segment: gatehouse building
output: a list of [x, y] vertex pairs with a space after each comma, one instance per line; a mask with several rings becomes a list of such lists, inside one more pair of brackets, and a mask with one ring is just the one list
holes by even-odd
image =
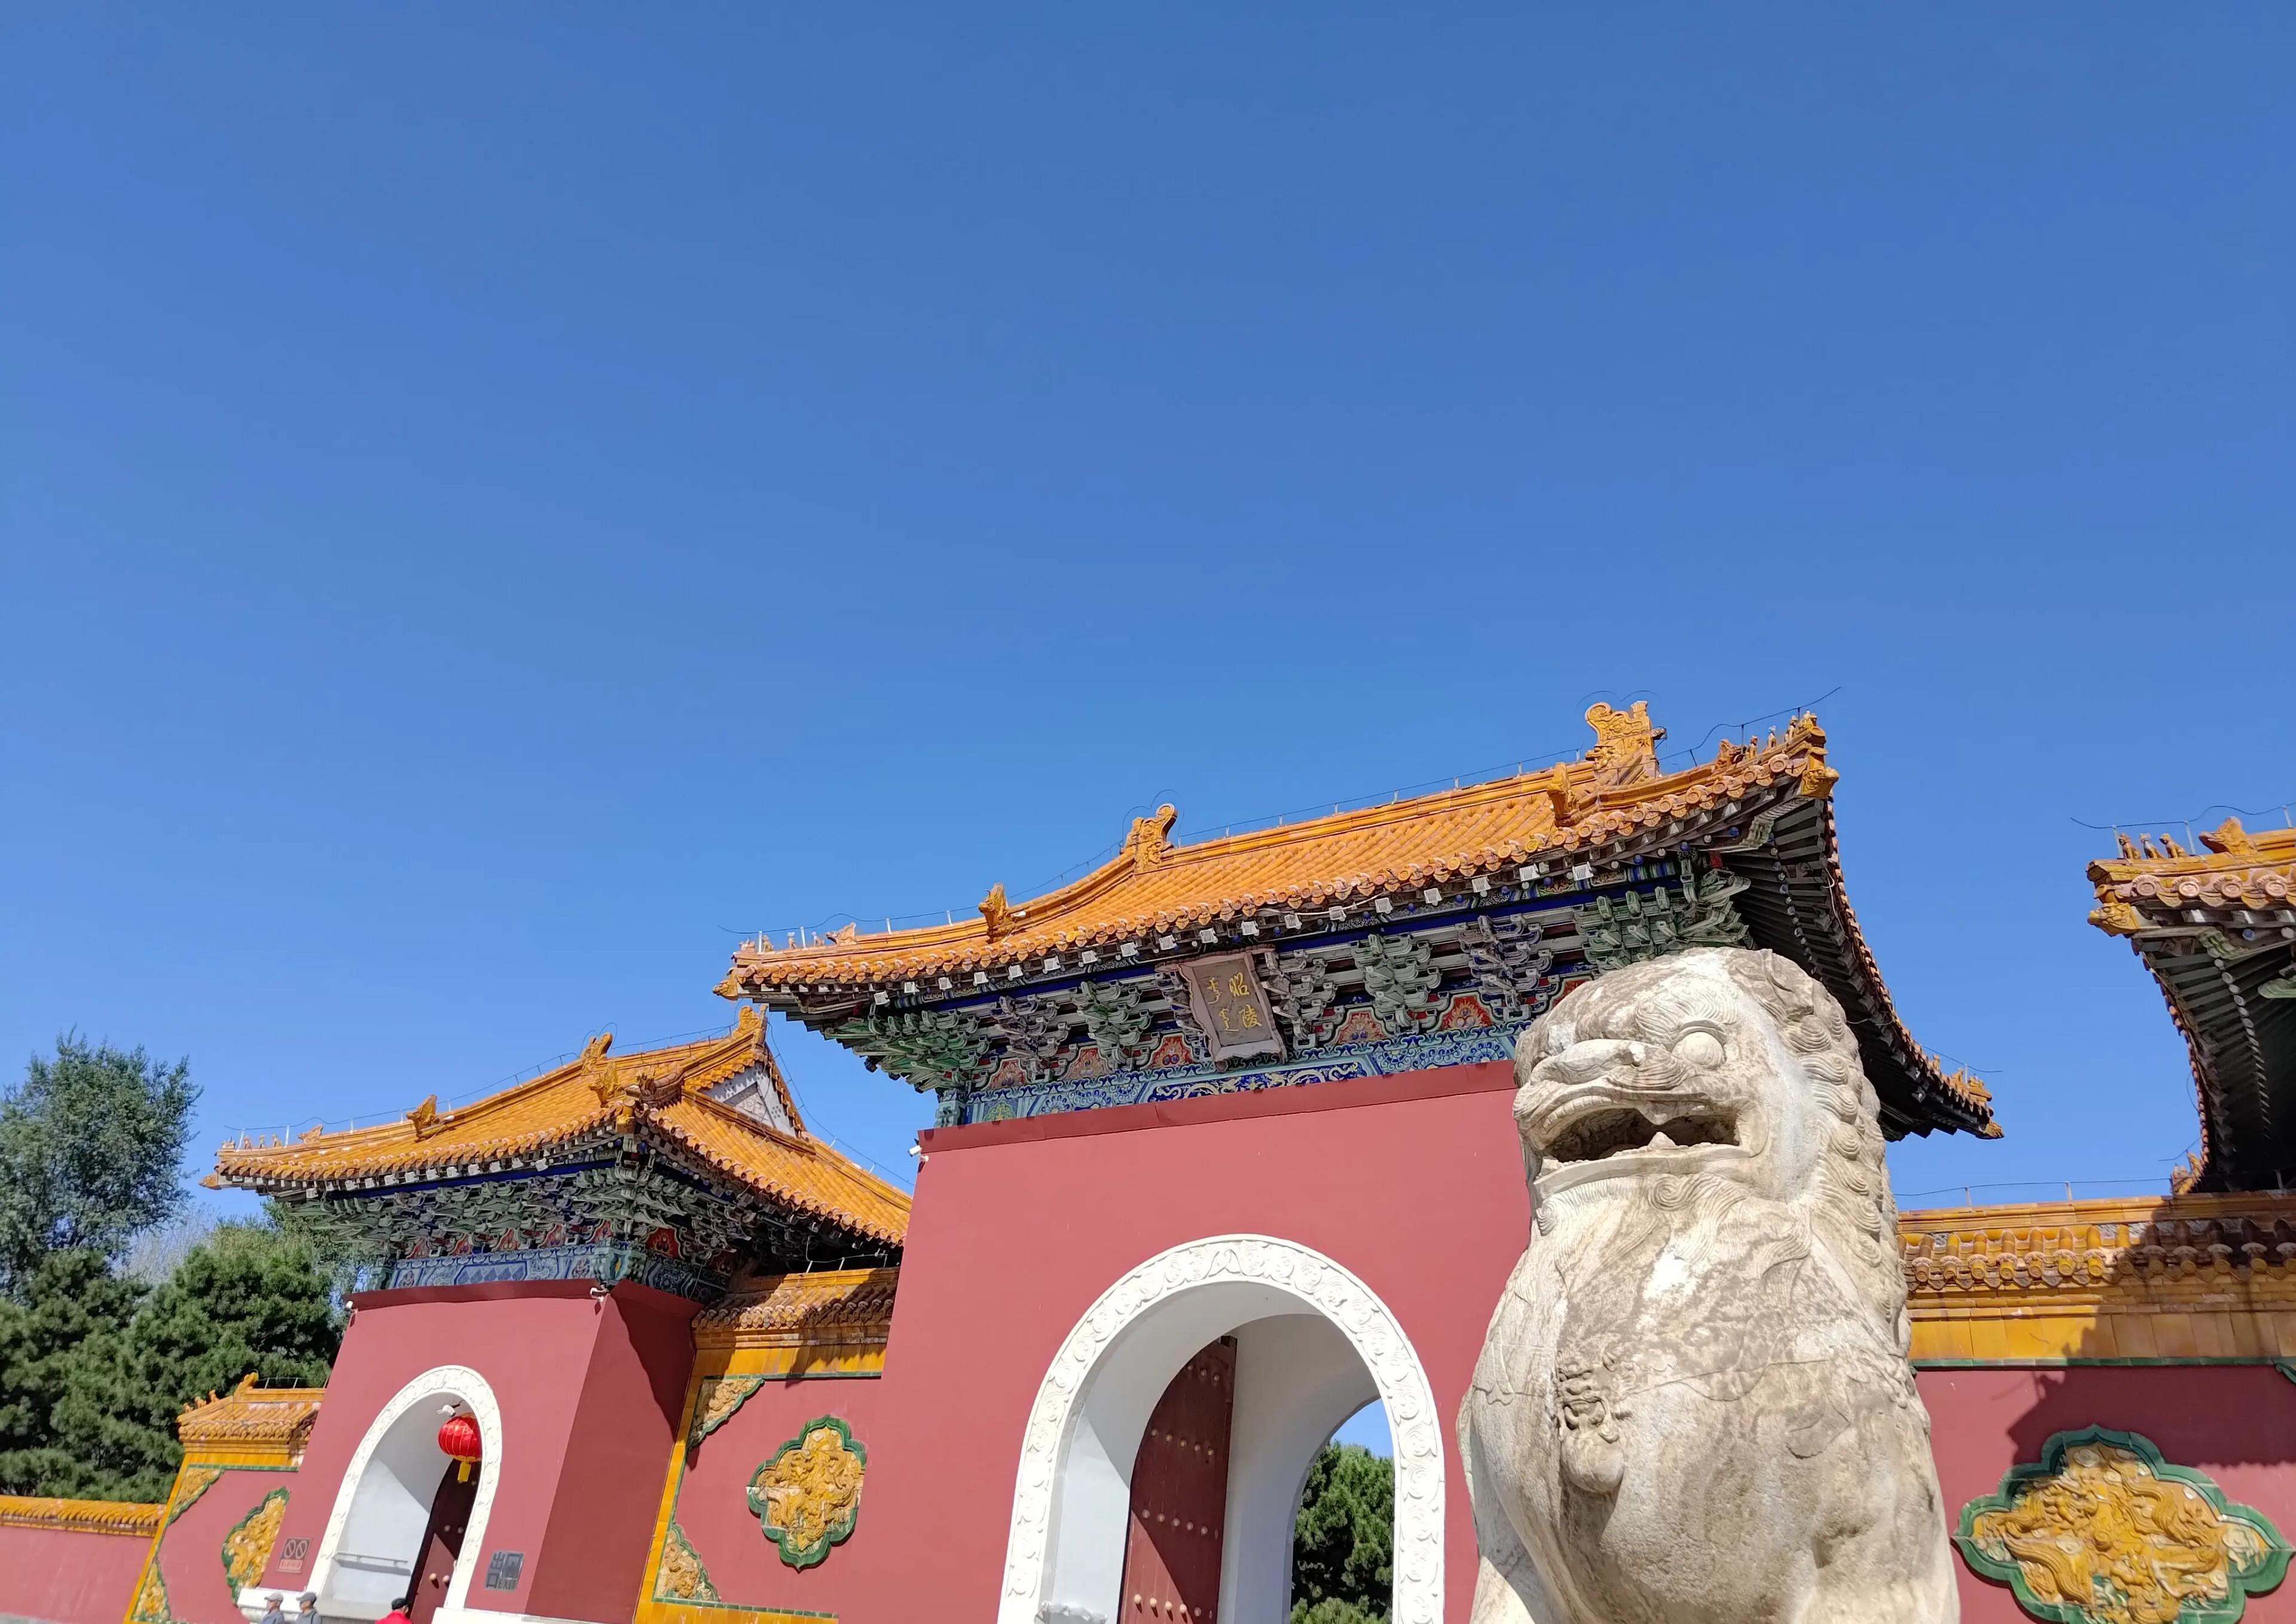
[[[324, 1390], [241, 1385], [184, 1413], [184, 1465], [162, 1505], [0, 1500], [0, 1614], [60, 1624], [239, 1624], [272, 1592], [315, 1591], [329, 1624], [372, 1624], [406, 1593], [416, 1624], [775, 1624], [947, 1619], [1010, 1624], [1280, 1624], [1291, 1616], [1292, 1526], [1310, 1460], [1348, 1416], [1379, 1403], [1395, 1447], [1394, 1617], [1401, 1624], [1462, 1624], [1478, 1584], [1477, 1541], [1456, 1424], [1496, 1305], [1535, 1222], [1513, 1113], [1517, 1038], [1579, 985], [1693, 947], [1763, 949], [1800, 967], [1841, 1005], [1886, 1134], [2000, 1135], [1987, 1087], [1939, 1061], [1902, 1021], [1851, 908], [1833, 818], [1838, 780], [1815, 718], [1674, 764], [1640, 705], [1594, 708], [1583, 758], [1439, 793], [1183, 843], [1170, 807], [1133, 823], [1112, 859], [1043, 897], [990, 892], [961, 923], [745, 942], [717, 989], [738, 1008], [724, 1036], [638, 1053], [598, 1038], [570, 1062], [469, 1105], [421, 1100], [391, 1124], [222, 1146], [210, 1183], [266, 1195], [361, 1262], [340, 1353]], [[1953, 1533], [1961, 1614], [1971, 1620], [2296, 1620], [2285, 1533], [2296, 1525], [2296, 834], [2226, 824], [2194, 843], [2130, 835], [2089, 869], [2096, 928], [2128, 941], [2189, 1044], [2201, 1151], [2157, 1198], [1947, 1209], [1898, 1216], [1911, 1360]], [[912, 1196], [809, 1131], [768, 1042], [767, 1013], [822, 1035], [934, 1099]], [[1644, 1149], [1667, 1125], [1627, 1120], [1592, 1155]]]

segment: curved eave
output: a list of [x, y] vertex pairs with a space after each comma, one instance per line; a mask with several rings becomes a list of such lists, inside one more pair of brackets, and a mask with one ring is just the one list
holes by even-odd
[[[812, 1140], [781, 1133], [705, 1097], [691, 1096], [658, 1108], [639, 1108], [622, 1121], [611, 1109], [591, 1111], [564, 1127], [473, 1153], [465, 1149], [426, 1152], [419, 1144], [352, 1165], [316, 1166], [259, 1149], [218, 1157], [215, 1185], [271, 1196], [313, 1189], [327, 1194], [381, 1194], [426, 1182], [522, 1171], [537, 1163], [574, 1160], [608, 1151], [626, 1136], [670, 1154], [708, 1182], [726, 1184], [768, 1205], [804, 1215], [890, 1247], [903, 1244], [909, 1200], [906, 1193]], [[848, 1186], [856, 1207], [805, 1186], [810, 1181]]]
[[2247, 831], [2230, 819], [2199, 837], [2204, 849], [2187, 851], [2165, 840], [2121, 838], [2121, 856], [2093, 862], [2087, 870], [2098, 904], [2088, 918], [2100, 931], [2127, 939], [2154, 980], [2186, 1044], [2200, 1123], [2200, 1149], [2190, 1176], [2196, 1190], [2243, 1190], [2276, 1187], [2296, 1175], [2296, 829]]
[[[740, 950], [718, 991], [727, 997], [758, 997], [783, 1008], [791, 996], [823, 988], [873, 992], [917, 979], [1004, 970], [1054, 954], [1108, 949], [1274, 911], [1319, 908], [1501, 874], [1526, 864], [1567, 861], [1775, 784], [1799, 782], [1823, 795], [1834, 778], [1824, 761], [1824, 734], [1812, 724], [1782, 745], [1614, 788], [1595, 788], [1594, 768], [1584, 762], [1325, 818], [1176, 848], [1146, 865], [1124, 856], [1065, 890], [1015, 906], [1029, 917], [1025, 928], [992, 939], [982, 921], [767, 951]], [[1411, 824], [1428, 818], [1465, 816], [1511, 809], [1519, 832], [1505, 838], [1463, 844], [1411, 863], [1325, 870], [1262, 889], [1210, 892], [1156, 910], [1090, 915], [1070, 900], [1047, 918], [1050, 901], [1078, 895], [1114, 896], [1142, 872], [1173, 876], [1228, 858]], [[1571, 821], [1559, 824], [1553, 813], [1559, 799]]]
[[1841, 1005], [1859, 1046], [1862, 1062], [1880, 1101], [1883, 1129], [1890, 1139], [1941, 1128], [2000, 1137], [1987, 1092], [1965, 1073], [1946, 1073], [1930, 1053], [1914, 1039], [1899, 1015], [1847, 897], [1831, 798], [1804, 800], [1782, 808], [1767, 847], [1727, 855], [1729, 869], [1756, 882], [1735, 899], [1756, 944], [1792, 959], [1827, 987]]
[[[1340, 823], [1355, 829], [1414, 820], [1535, 794], [1546, 805], [1559, 789], [1570, 822], [1498, 846], [1454, 851], [1438, 860], [1306, 881], [1274, 894], [1206, 897], [1186, 910], [1071, 924], [1049, 939], [1030, 931], [989, 944], [976, 925], [962, 948], [948, 931], [898, 934], [899, 941], [857, 953], [849, 943], [739, 958], [721, 993], [754, 997], [817, 1025], [896, 986], [924, 999], [973, 990], [964, 980], [1046, 954], [1068, 954], [1067, 972], [1098, 973], [1080, 956], [1093, 950], [1112, 972], [1201, 949], [1199, 943], [1163, 944], [1160, 939], [1257, 918], [1265, 941], [1282, 940], [1272, 923], [1288, 909], [1304, 914], [1340, 901], [1351, 908], [1435, 886], [1462, 886], [1540, 864], [1550, 874], [1584, 861], [1600, 870], [1685, 841], [1757, 882], [1736, 900], [1757, 945], [1789, 956], [1825, 984], [1844, 1006], [1882, 1104], [1883, 1127], [1891, 1138], [1942, 1128], [1998, 1137], [1988, 1092], [1965, 1072], [1947, 1072], [1904, 1026], [1846, 896], [1830, 797], [1837, 776], [1824, 761], [1824, 736], [1813, 722], [1802, 722], [1780, 743], [1624, 786], [1593, 789], [1581, 765], [1246, 837], [1269, 845], [1321, 838]], [[1767, 842], [1748, 844], [1727, 832], [1750, 822], [1771, 827]], [[1145, 950], [1124, 956], [1126, 942]]]

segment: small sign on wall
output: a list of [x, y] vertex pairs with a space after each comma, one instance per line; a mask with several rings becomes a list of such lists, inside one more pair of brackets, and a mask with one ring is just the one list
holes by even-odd
[[281, 1573], [301, 1573], [306, 1567], [311, 1541], [308, 1537], [285, 1539], [282, 1544], [276, 1566]]
[[488, 1590], [509, 1591], [516, 1589], [520, 1582], [524, 1554], [519, 1551], [497, 1550], [490, 1554], [483, 1586]]

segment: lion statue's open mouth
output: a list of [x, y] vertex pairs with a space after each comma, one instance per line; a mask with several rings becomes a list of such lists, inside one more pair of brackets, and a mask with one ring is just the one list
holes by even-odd
[[1560, 1094], [1535, 1121], [1523, 1124], [1524, 1137], [1542, 1162], [1541, 1189], [1549, 1192], [1600, 1177], [1722, 1164], [1726, 1159], [1694, 1153], [1714, 1146], [1740, 1151], [1735, 1113], [1718, 1102], [1636, 1095], [1596, 1084]]

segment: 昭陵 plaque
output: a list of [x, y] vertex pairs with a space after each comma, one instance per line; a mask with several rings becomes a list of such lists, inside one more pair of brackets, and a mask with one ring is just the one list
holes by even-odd
[[1180, 967], [1189, 987], [1193, 1015], [1210, 1042], [1212, 1057], [1220, 1060], [1283, 1055], [1284, 1046], [1275, 1028], [1267, 1003], [1248, 956], [1239, 954], [1197, 959]]

